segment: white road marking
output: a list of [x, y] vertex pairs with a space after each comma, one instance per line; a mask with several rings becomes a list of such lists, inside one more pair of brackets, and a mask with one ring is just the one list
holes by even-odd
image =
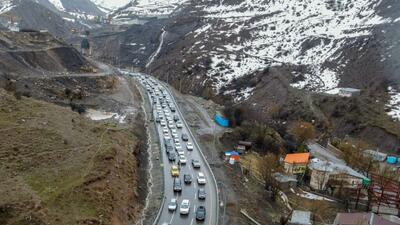
[[175, 212], [176, 211], [174, 211], [171, 218], [170, 223], [171, 225], [173, 220], [174, 219], [175, 213]]
[[197, 192], [195, 192], [195, 199], [197, 199]]
[[[195, 142], [193, 134], [190, 131], [190, 129], [184, 118], [181, 113], [174, 97], [171, 93], [169, 89], [164, 87], [162, 84], [159, 84], [155, 87], [162, 88], [163, 89], [162, 94], [165, 90], [167, 96], [171, 99], [171, 104], [175, 106], [177, 108], [177, 112], [176, 112], [178, 116], [183, 123], [184, 125], [181, 130], [181, 132], [180, 133], [178, 129], [178, 134], [187, 133], [189, 136], [189, 141]], [[194, 168], [193, 169], [190, 163], [188, 168], [194, 179], [195, 199], [197, 199], [197, 193], [196, 189], [197, 185], [196, 181]], [[154, 117], [158, 114], [155, 108], [153, 107], [158, 104], [159, 104], [158, 98], [162, 96], [156, 95], [156, 99], [157, 103], [156, 104], [152, 101], [150, 102], [153, 109], [153, 113]], [[156, 127], [159, 128], [158, 133], [163, 135], [159, 135], [160, 137], [161, 138], [165, 136], [163, 133], [163, 126], [161, 126], [161, 124], [156, 123]], [[211, 192], [211, 188], [208, 184], [207, 190], [208, 194], [209, 192], [211, 197], [215, 194], [219, 194]], [[213, 215], [213, 211], [212, 209], [209, 215], [209, 225], [211, 225], [211, 219], [213, 218], [212, 213]], [[151, 83], [154, 80], [150, 78], [146, 78], [145, 81], [141, 81], [142, 85], [149, 79]], [[209, 198], [207, 198], [207, 206], [208, 204], [212, 205], [212, 200]], [[193, 151], [198, 151], [201, 155], [201, 150], [196, 147], [194, 147]], [[178, 208], [177, 206], [177, 210], [173, 213], [170, 223], [171, 223], [174, 218], [175, 212], [177, 212]], [[164, 172], [168, 174], [167, 166], [164, 167]], [[174, 193], [177, 199], [181, 196], [177, 193]], [[192, 152], [187, 152], [186, 150], [187, 155], [190, 156], [192, 155]], [[149, 99], [151, 99], [151, 95], [152, 94], [148, 93]], [[193, 225], [194, 220], [192, 217], [191, 224], [192, 225]], [[194, 204], [194, 210], [196, 210], [196, 206]], [[163, 109], [164, 118], [165, 117], [165, 113]], [[163, 155], [167, 155], [164, 151]], [[168, 113], [169, 113], [168, 107], [167, 109]], [[155, 81], [155, 79], [153, 83], [157, 82]], [[207, 164], [207, 161], [204, 162]]]
[[196, 212], [196, 205], [194, 205], [194, 212]]

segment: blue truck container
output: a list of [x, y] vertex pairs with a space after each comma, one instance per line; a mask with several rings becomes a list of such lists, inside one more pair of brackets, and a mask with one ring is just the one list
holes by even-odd
[[221, 126], [224, 127], [229, 127], [229, 120], [225, 118], [218, 114], [216, 114], [214, 118], [216, 123]]
[[397, 157], [392, 156], [388, 156], [386, 162], [389, 164], [396, 164], [397, 160]]

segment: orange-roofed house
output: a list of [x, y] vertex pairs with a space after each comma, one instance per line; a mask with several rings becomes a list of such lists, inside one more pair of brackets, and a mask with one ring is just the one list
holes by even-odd
[[287, 154], [284, 160], [284, 168], [286, 172], [286, 173], [293, 174], [297, 174], [304, 173], [306, 169], [309, 162], [310, 153], [295, 153], [291, 154]]

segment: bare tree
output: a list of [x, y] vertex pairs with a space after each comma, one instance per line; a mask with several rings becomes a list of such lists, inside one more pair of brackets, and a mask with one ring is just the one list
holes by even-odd
[[359, 141], [343, 141], [339, 144], [338, 148], [343, 152], [343, 158], [349, 166], [358, 170], [364, 174], [365, 176], [369, 176], [370, 172], [375, 170], [376, 169], [376, 165], [373, 160], [372, 156], [367, 155], [363, 153], [364, 150], [370, 148], [368, 144], [362, 141], [358, 140]]
[[316, 137], [316, 133], [315, 128], [312, 123], [301, 121], [296, 121], [298, 122], [293, 122], [293, 123], [289, 125], [287, 132], [295, 138], [296, 142], [300, 145], [302, 145], [308, 140], [314, 139]]
[[268, 153], [260, 159], [258, 163], [258, 167], [260, 170], [261, 175], [265, 183], [265, 187], [266, 189], [271, 191], [273, 193], [272, 194], [271, 198], [275, 199], [279, 190], [277, 182], [274, 177], [274, 173], [277, 172], [281, 171], [280, 165], [279, 163], [279, 159], [277, 155], [270, 153]]

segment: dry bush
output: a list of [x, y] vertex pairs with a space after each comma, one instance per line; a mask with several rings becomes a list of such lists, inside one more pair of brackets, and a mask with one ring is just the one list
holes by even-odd
[[363, 151], [369, 148], [369, 146], [366, 142], [359, 140], [355, 141], [343, 141], [338, 144], [338, 148], [343, 152], [343, 158], [349, 166], [360, 171], [364, 173], [364, 175], [367, 175], [376, 168], [375, 167], [372, 157], [367, 155], [363, 154]]
[[305, 143], [307, 141], [315, 138], [316, 137], [316, 133], [314, 125], [308, 122], [300, 121], [296, 121], [289, 125], [289, 126], [287, 130], [288, 133], [293, 136], [293, 137], [299, 145], [301, 145]]

